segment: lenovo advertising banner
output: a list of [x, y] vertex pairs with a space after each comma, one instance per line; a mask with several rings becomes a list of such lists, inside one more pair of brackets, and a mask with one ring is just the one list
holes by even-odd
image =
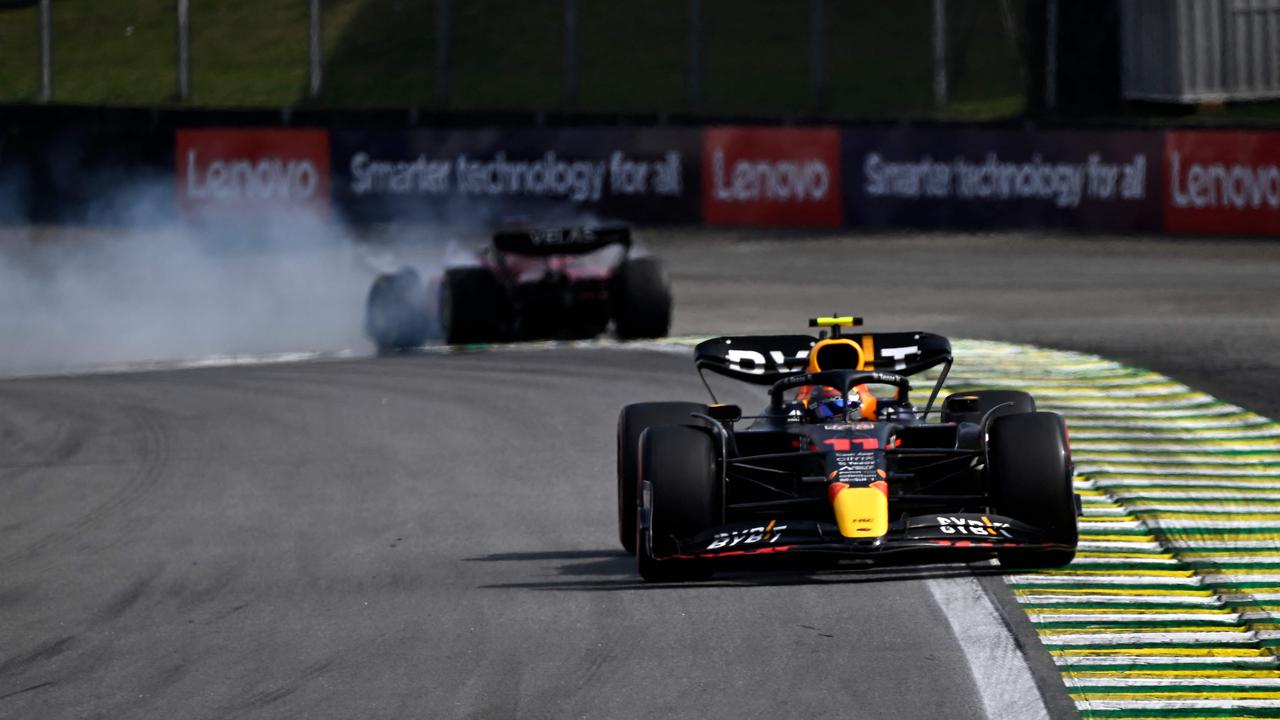
[[851, 226], [973, 229], [1060, 228], [1119, 231], [1160, 231], [1161, 225], [1160, 171], [1163, 145], [1161, 132], [1097, 132], [996, 130], [937, 127], [933, 128], [849, 129], [844, 132], [845, 194], [845, 220]]
[[328, 131], [311, 129], [186, 129], [177, 131], [175, 141], [177, 196], [179, 208], [188, 215], [232, 214], [239, 215], [304, 209], [328, 212], [331, 194], [329, 142]]
[[1237, 131], [1170, 131], [1165, 134], [1165, 230], [1171, 233], [1269, 235], [1280, 234], [1280, 133]]
[[700, 221], [698, 164], [699, 130], [677, 128], [570, 128], [552, 129], [415, 130], [411, 131], [333, 131], [332, 144], [335, 179], [334, 200], [347, 218], [357, 221], [421, 220], [449, 223], [499, 222], [509, 219], [550, 222], [580, 219], [585, 214], [602, 220], [621, 219], [644, 223], [695, 223]]
[[702, 189], [704, 222], [710, 225], [782, 226], [817, 226], [834, 227], [842, 224], [840, 133], [834, 128], [715, 127], [707, 129], [704, 136], [702, 165], [703, 185]]

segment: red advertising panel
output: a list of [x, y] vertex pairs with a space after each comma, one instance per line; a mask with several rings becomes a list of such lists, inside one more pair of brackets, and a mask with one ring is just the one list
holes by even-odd
[[303, 208], [328, 212], [330, 200], [330, 165], [328, 132], [323, 130], [259, 129], [194, 129], [177, 131], [175, 148], [179, 207], [188, 214], [260, 213]]
[[1165, 136], [1165, 230], [1174, 233], [1271, 235], [1280, 234], [1280, 133], [1229, 131], [1170, 131]]
[[795, 226], [840, 226], [843, 220], [840, 155], [840, 132], [833, 128], [762, 128], [723, 127], [708, 129], [703, 137], [703, 219], [710, 225]]

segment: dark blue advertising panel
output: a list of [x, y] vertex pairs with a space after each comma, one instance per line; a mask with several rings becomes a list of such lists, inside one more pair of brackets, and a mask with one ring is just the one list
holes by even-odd
[[411, 220], [456, 224], [491, 223], [511, 219], [550, 221], [589, 217], [651, 223], [694, 223], [700, 221], [700, 130], [675, 128], [494, 129], [470, 130], [353, 131], [335, 130], [331, 135], [334, 204], [345, 217], [357, 222]]
[[938, 128], [846, 129], [843, 136], [845, 223], [852, 226], [974, 229], [1067, 228], [1103, 231], [1160, 231], [1162, 222], [1161, 178], [1163, 135], [1159, 132], [1127, 131], [1036, 131]]
[[0, 223], [12, 224], [23, 223], [30, 220], [31, 182], [31, 169], [27, 154], [20, 139], [11, 134], [0, 134]]
[[94, 128], [55, 127], [46, 129], [25, 129], [0, 133], [0, 222], [83, 223], [104, 225], [161, 222], [173, 219], [172, 137], [169, 132], [103, 130]]

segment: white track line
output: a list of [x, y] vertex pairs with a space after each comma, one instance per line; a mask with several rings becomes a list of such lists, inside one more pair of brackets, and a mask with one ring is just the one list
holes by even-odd
[[1049, 714], [1024, 657], [978, 581], [972, 577], [942, 579], [927, 579], [926, 585], [946, 618], [966, 658], [988, 718], [1016, 718], [1030, 720], [1048, 720]]

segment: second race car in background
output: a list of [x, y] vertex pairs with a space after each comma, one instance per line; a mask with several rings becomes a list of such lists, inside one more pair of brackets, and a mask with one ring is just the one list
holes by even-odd
[[421, 346], [437, 327], [445, 342], [456, 344], [532, 339], [589, 338], [605, 332], [611, 322], [620, 340], [666, 336], [670, 325], [672, 300], [668, 282], [657, 257], [636, 254], [628, 226], [603, 227], [531, 230], [504, 230], [495, 234], [492, 244], [478, 253], [474, 265], [448, 268], [438, 282], [426, 282], [416, 270], [408, 268], [378, 276], [369, 293], [366, 306], [366, 332], [382, 352]]

